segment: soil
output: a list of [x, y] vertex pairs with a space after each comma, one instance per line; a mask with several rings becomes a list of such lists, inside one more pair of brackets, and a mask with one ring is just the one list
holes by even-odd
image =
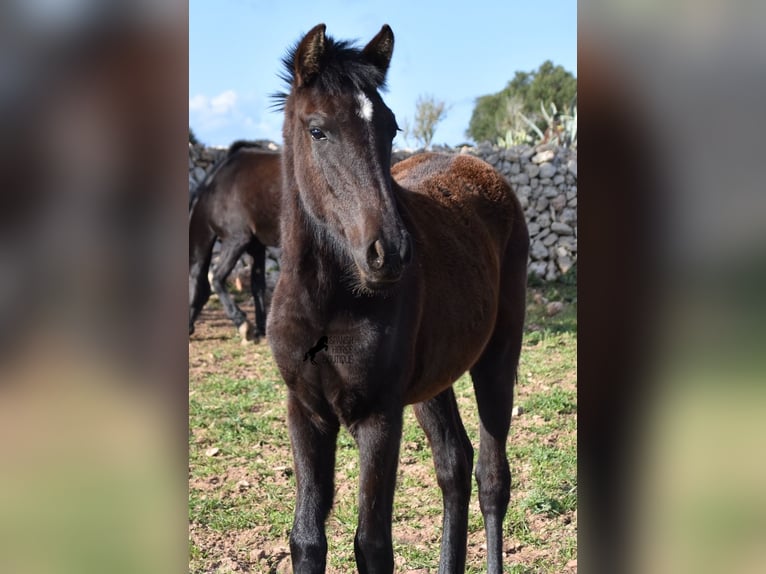
[[[189, 540], [204, 553], [204, 558], [196, 561], [192, 573], [292, 573], [287, 538], [277, 541], [270, 537], [267, 526], [218, 533], [194, 522], [189, 525]], [[553, 517], [541, 514], [527, 513], [529, 528], [544, 543], [532, 545], [508, 537], [504, 543], [506, 571], [516, 564], [528, 567], [534, 564], [559, 562], [557, 555], [565, 541], [577, 536], [577, 515], [575, 511]], [[212, 360], [213, 354], [222, 341], [230, 341], [235, 328], [218, 305], [209, 305], [201, 314], [189, 345], [190, 379], [214, 373], [221, 362]], [[408, 505], [416, 506], [420, 504], [431, 504], [436, 487], [433, 468], [414, 456], [412, 450], [420, 446], [404, 442], [401, 449], [399, 476], [407, 476], [409, 484], [420, 485], [407, 490]], [[394, 524], [393, 532], [395, 543], [431, 549], [439, 545], [441, 533], [441, 514], [433, 516], [426, 516], [415, 524], [405, 521]], [[244, 467], [244, 460], [242, 468], [231, 464], [223, 475], [190, 480], [189, 489], [197, 491], [216, 491], [224, 483], [237, 483], [240, 490], [252, 488], [256, 480]], [[525, 413], [514, 420], [511, 432], [511, 441], [547, 441], [554, 445], [561, 437], [555, 432], [543, 437], [528, 429], [540, 422], [535, 416]], [[467, 564], [480, 572], [486, 568], [486, 548], [483, 530], [468, 534]], [[523, 495], [529, 469], [514, 467], [512, 502]], [[336, 502], [344, 497], [356, 497], [356, 481], [336, 481]], [[556, 569], [525, 567], [521, 572], [562, 572], [566, 574], [576, 574], [578, 562], [574, 559]], [[437, 571], [436, 565], [431, 569], [407, 569], [397, 558], [396, 571], [416, 574]], [[292, 471], [288, 445], [285, 445], [285, 467], [280, 477], [286, 481]], [[193, 440], [199, 444], [205, 443], [204, 429], [194, 429]], [[474, 495], [471, 500], [470, 516], [480, 516], [479, 504]], [[239, 303], [250, 319], [254, 315], [252, 303]], [[575, 374], [570, 379], [556, 382], [567, 388], [575, 388]], [[242, 370], [241, 376], [252, 378], [257, 365]], [[328, 566], [327, 572], [355, 572], [352, 558], [348, 570], [333, 570]], [[332, 536], [332, 513], [328, 521], [328, 537]], [[526, 392], [540, 391], [531, 386]], [[237, 374], [228, 368], [227, 375]], [[251, 549], [244, 554], [242, 548]], [[268, 345], [264, 340], [258, 345]]]

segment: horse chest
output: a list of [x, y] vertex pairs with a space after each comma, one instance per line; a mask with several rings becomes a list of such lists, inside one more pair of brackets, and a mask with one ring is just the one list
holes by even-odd
[[311, 312], [300, 313], [294, 304], [290, 306], [291, 313], [280, 313], [278, 300], [277, 309], [272, 312], [269, 336], [277, 363], [288, 387], [302, 401], [309, 411], [322, 413], [328, 410], [348, 425], [369, 413], [371, 405], [389, 401], [401, 403], [409, 366], [401, 358], [403, 344], [406, 340], [399, 326], [395, 327], [374, 316], [358, 316], [348, 310], [317, 319]]

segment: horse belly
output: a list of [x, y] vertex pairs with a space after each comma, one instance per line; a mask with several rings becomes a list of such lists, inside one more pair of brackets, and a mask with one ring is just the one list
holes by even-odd
[[[457, 281], [448, 289], [442, 289], [438, 300], [434, 299], [425, 305], [416, 348], [416, 368], [408, 389], [406, 400], [408, 404], [428, 399], [449, 387], [478, 360], [492, 334], [496, 321], [499, 278], [494, 266], [489, 266], [480, 272], [471, 276], [473, 281]], [[470, 288], [468, 284], [482, 285], [481, 289]]]

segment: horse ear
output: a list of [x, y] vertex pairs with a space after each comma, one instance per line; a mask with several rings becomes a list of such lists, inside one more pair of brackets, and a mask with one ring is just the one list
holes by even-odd
[[367, 45], [363, 50], [363, 56], [371, 63], [379, 69], [384, 78], [387, 72], [393, 52], [394, 44], [394, 35], [392, 29], [385, 23], [380, 31]]
[[299, 87], [308, 83], [319, 73], [320, 69], [321, 60], [325, 50], [326, 40], [325, 32], [326, 30], [326, 25], [322, 23], [311, 29], [300, 42], [296, 50], [294, 62], [294, 68], [296, 83]]

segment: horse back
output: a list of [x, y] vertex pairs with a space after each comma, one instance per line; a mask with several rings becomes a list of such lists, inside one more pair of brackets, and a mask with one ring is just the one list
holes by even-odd
[[277, 246], [279, 241], [279, 221], [281, 194], [280, 154], [257, 147], [240, 145], [237, 149], [232, 149], [222, 163], [214, 172], [204, 191], [200, 195], [199, 202], [203, 202], [210, 224], [219, 236], [248, 233], [257, 237], [266, 246]]
[[281, 156], [278, 152], [256, 149], [244, 148], [237, 154], [241, 157], [234, 184], [243, 209], [249, 218], [249, 223], [253, 232], [264, 245], [275, 246], [279, 245], [279, 223], [281, 196]]

